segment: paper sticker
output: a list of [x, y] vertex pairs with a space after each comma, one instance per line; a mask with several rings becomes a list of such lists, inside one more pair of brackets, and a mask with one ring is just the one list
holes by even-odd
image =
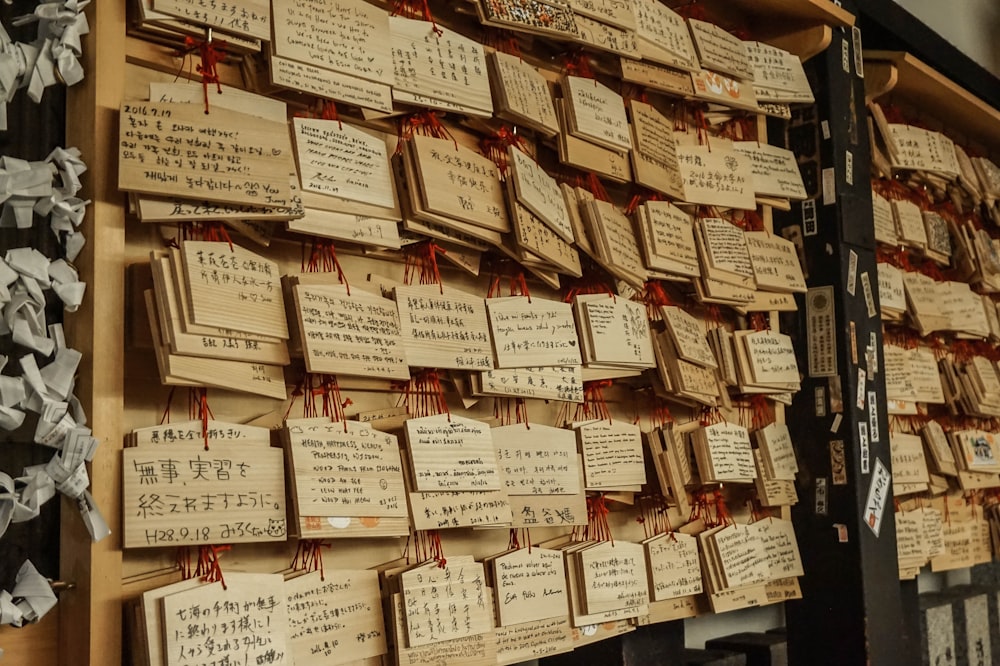
[[843, 413], [843, 404], [841, 382], [839, 375], [836, 375], [828, 378], [828, 382], [830, 402], [830, 411], [833, 413]]
[[863, 368], [858, 368], [858, 376], [856, 402], [857, 408], [863, 410], [865, 409], [866, 395], [866, 384], [867, 374]]
[[877, 537], [879, 536], [884, 510], [890, 491], [891, 475], [880, 459], [876, 458], [875, 469], [868, 492], [863, 515], [863, 520]]
[[831, 472], [833, 485], [847, 485], [847, 476], [845, 450], [845, 446], [843, 440], [834, 440], [830, 442], [830, 454]]
[[818, 226], [815, 200], [811, 199], [802, 202], [803, 236], [814, 236], [818, 234]]
[[846, 525], [841, 523], [833, 524], [837, 532], [838, 543], [848, 543], [848, 529]]
[[815, 415], [818, 417], [825, 417], [827, 413], [826, 404], [826, 392], [825, 387], [821, 386], [814, 387], [814, 395]]
[[867, 272], [861, 274], [861, 282], [867, 310], [868, 317], [872, 318], [877, 315], [877, 311], [874, 299], [873, 292], [869, 276]]
[[830, 432], [835, 434], [838, 432], [843, 418], [841, 413], [837, 413], [834, 418], [830, 428]]
[[866, 358], [869, 374], [873, 376], [879, 372], [879, 362], [877, 336], [875, 331], [870, 332], [868, 348], [866, 350]]
[[835, 169], [831, 167], [822, 170], [822, 176], [823, 205], [833, 205], [836, 201], [836, 192]]
[[854, 366], [858, 366], [857, 338], [856, 325], [854, 321], [849, 322], [850, 338], [850, 347], [852, 362]]
[[858, 424], [859, 432], [859, 443], [861, 467], [862, 474], [868, 474], [870, 470], [870, 451], [868, 431], [868, 424], [864, 422]]
[[824, 119], [821, 123], [821, 129], [824, 140], [829, 140], [831, 137], [831, 133], [830, 129], [829, 122]]
[[847, 185], [854, 185], [853, 172], [853, 155], [851, 151], [846, 151], [845, 178]]
[[852, 26], [852, 35], [854, 58], [854, 62], [855, 72], [858, 77], [864, 79], [864, 73], [863, 50], [861, 31], [858, 26]]
[[824, 377], [835, 376], [837, 372], [836, 342], [835, 338], [836, 328], [834, 305], [834, 291], [832, 286], [812, 288], [808, 290], [806, 303], [809, 377]]
[[824, 477], [820, 477], [816, 479], [815, 494], [815, 511], [816, 515], [824, 516], [828, 514], [827, 497], [827, 479]]
[[844, 72], [850, 74], [851, 70], [850, 45], [846, 39], [841, 39], [842, 61], [842, 65]]
[[856, 292], [857, 273], [858, 263], [858, 255], [852, 248], [849, 252], [848, 278], [847, 285], [847, 291], [851, 296], [855, 296]]
[[877, 395], [875, 391], [868, 391], [868, 411], [870, 430], [870, 438], [873, 443], [876, 443], [880, 441], [880, 434], [878, 424]]

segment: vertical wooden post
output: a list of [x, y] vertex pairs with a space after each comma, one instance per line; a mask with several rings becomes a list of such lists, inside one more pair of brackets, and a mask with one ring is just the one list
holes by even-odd
[[78, 666], [120, 664], [122, 638], [120, 516], [123, 391], [124, 265], [124, 202], [117, 188], [117, 127], [119, 106], [124, 92], [125, 47], [125, 2], [92, 2], [86, 9], [91, 31], [84, 41], [85, 80], [69, 90], [67, 105], [67, 145], [79, 147], [88, 170], [83, 176], [83, 197], [93, 200], [82, 228], [88, 242], [76, 262], [88, 290], [82, 308], [67, 320], [67, 342], [84, 353], [76, 386], [77, 394], [88, 413], [89, 423], [100, 443], [91, 467], [92, 495], [111, 527], [113, 535], [93, 545], [75, 505], [68, 502], [63, 506], [61, 538], [61, 578], [75, 583], [75, 588], [60, 595], [60, 664]]
[[[878, 534], [869, 525], [868, 495], [880, 464], [891, 475], [888, 419], [886, 410], [870, 179], [869, 144], [863, 83], [858, 71], [859, 56], [850, 30], [835, 31], [830, 48], [806, 64], [814, 73], [816, 106], [793, 123], [788, 140], [800, 155], [813, 153], [815, 159], [802, 168], [816, 198], [776, 218], [776, 227], [802, 226], [809, 287], [829, 287], [827, 294], [808, 293], [798, 315], [801, 368], [808, 370], [806, 346], [817, 343], [819, 336], [808, 338], [810, 315], [832, 303], [836, 317], [830, 332], [836, 351], [836, 377], [808, 376], [789, 411], [788, 421], [800, 455], [799, 492], [801, 501], [792, 511], [806, 575], [801, 580], [803, 599], [786, 605], [790, 663], [814, 665], [867, 664], [874, 666], [905, 666], [916, 663], [918, 641], [908, 640], [897, 567], [894, 507], [891, 492], [883, 493]], [[830, 453], [831, 441], [843, 441], [846, 478], [833, 474]], [[832, 414], [830, 395], [837, 393], [838, 382], [843, 414]], [[878, 366], [865, 354], [873, 340]], [[868, 407], [875, 401], [874, 419]]]

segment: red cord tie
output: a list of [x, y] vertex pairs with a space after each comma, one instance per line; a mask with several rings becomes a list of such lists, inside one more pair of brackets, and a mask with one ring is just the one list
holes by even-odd
[[214, 40], [211, 36], [211, 31], [209, 31], [209, 38], [205, 40], [197, 40], [189, 36], [185, 38], [185, 48], [176, 54], [185, 58], [197, 49], [200, 57], [200, 63], [195, 67], [202, 79], [205, 114], [209, 114], [209, 100], [208, 89], [210, 85], [215, 84], [218, 93], [222, 94], [221, 83], [217, 66], [225, 57], [226, 42], [222, 40]]
[[208, 404], [207, 397], [207, 388], [189, 388], [189, 418], [192, 420], [201, 420], [202, 424], [202, 435], [204, 442], [204, 450], [209, 451], [209, 432], [208, 428], [209, 420], [214, 419], [214, 415]]
[[564, 55], [564, 72], [569, 75], [596, 80], [596, 76], [593, 70], [590, 58], [586, 51], [582, 47], [571, 51]]
[[445, 254], [446, 250], [436, 244], [433, 240], [429, 240], [409, 246], [405, 254], [404, 277], [404, 284], [409, 285], [413, 284], [413, 280], [417, 279], [421, 285], [434, 284], [439, 285], [439, 292], [443, 295], [443, 284], [437, 260], [437, 253]]
[[393, 5], [392, 16], [398, 15], [413, 19], [420, 19], [431, 23], [433, 32], [439, 37], [443, 35], [443, 31], [437, 24], [429, 7], [428, 0], [395, 0]]

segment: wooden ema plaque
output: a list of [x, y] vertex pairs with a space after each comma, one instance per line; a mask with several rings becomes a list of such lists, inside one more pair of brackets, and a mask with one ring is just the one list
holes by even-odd
[[212, 663], [208, 655], [218, 659], [217, 663], [266, 663], [279, 665], [292, 664], [293, 660], [287, 641], [287, 614], [283, 577], [276, 574], [231, 573], [226, 575], [225, 587], [219, 582], [199, 586], [165, 596], [162, 600], [165, 666], [201, 666]]
[[490, 632], [493, 628], [492, 610], [488, 597], [484, 569], [481, 563], [452, 557], [454, 562], [441, 567], [436, 562], [420, 565], [400, 575], [400, 582], [405, 610], [406, 636], [410, 648]]
[[280, 450], [266, 445], [245, 446], [237, 440], [213, 442], [207, 451], [203, 440], [157, 446], [142, 446], [123, 450], [123, 547], [132, 548], [276, 541], [286, 541], [284, 469]]
[[455, 415], [442, 414], [406, 420], [405, 427], [407, 445], [413, 464], [413, 473], [416, 491], [470, 491], [499, 490], [501, 486], [496, 455], [489, 426], [482, 422]]
[[361, 660], [382, 655], [387, 652], [386, 632], [379, 587], [378, 572], [373, 570], [335, 570], [322, 574], [317, 571], [296, 576], [285, 581], [285, 592], [288, 612], [288, 642], [297, 666], [332, 666], [355, 663]]
[[194, 0], [154, 0], [152, 7], [155, 11], [174, 16], [184, 21], [259, 40], [268, 41], [271, 37], [271, 14], [269, 4], [266, 0], [229, 0], [224, 3], [207, 3]]
[[649, 599], [649, 588], [646, 573], [645, 551], [641, 545], [622, 541], [601, 542], [580, 551], [579, 555], [582, 590], [587, 613], [591, 614], [620, 609], [632, 610], [647, 607]]
[[389, 85], [393, 84], [393, 62], [391, 50], [388, 12], [361, 0], [273, 0], [274, 28], [273, 50], [278, 56], [321, 69], [348, 75], [353, 78]]
[[493, 428], [492, 434], [502, 475], [505, 479], [505, 490], [510, 495], [574, 495], [580, 492], [576, 439], [572, 431], [535, 423], [530, 425], [518, 424]]
[[311, 372], [330, 373], [399, 379], [410, 379], [400, 335], [399, 314], [393, 302], [377, 295], [346, 287], [338, 284], [305, 284], [301, 282], [292, 287], [307, 369]]
[[639, 427], [622, 421], [602, 421], [592, 421], [577, 428], [579, 445], [584, 461], [584, 471], [587, 489], [632, 488], [646, 483], [645, 467], [642, 452], [641, 434]]
[[218, 242], [184, 241], [181, 248], [185, 282], [189, 296], [193, 323], [221, 328], [226, 327], [255, 334], [284, 339], [289, 337], [277, 264], [257, 254], [238, 246]]
[[643, 542], [645, 548], [650, 591], [652, 601], [661, 601], [698, 594], [702, 592], [702, 578], [696, 537], [682, 533], [659, 534]]
[[500, 625], [507, 626], [558, 617], [566, 617], [568, 610], [568, 596], [562, 552], [533, 547], [514, 550], [490, 560], [494, 575], [494, 600]]
[[288, 208], [293, 205], [288, 177], [293, 167], [290, 138], [285, 124], [219, 108], [206, 115], [200, 105], [150, 102], [127, 102], [122, 104], [120, 113], [119, 186], [121, 190], [219, 202]]
[[493, 339], [494, 351], [498, 368], [580, 365], [582, 360], [571, 305], [564, 303], [537, 298], [515, 296], [487, 299], [487, 307]]
[[367, 424], [350, 421], [332, 422], [324, 418], [289, 420], [286, 424], [299, 516], [406, 516], [403, 474], [396, 437], [373, 429]]
[[427, 367], [466, 370], [481, 370], [493, 368], [492, 347], [484, 299], [453, 289], [442, 289], [437, 285], [396, 286], [395, 295], [401, 326], [401, 334], [408, 364], [415, 367]]

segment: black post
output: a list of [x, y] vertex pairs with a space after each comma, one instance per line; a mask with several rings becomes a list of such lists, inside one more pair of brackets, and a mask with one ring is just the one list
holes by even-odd
[[[869, 143], [859, 45], [850, 29], [836, 31], [830, 48], [806, 63], [817, 105], [796, 115], [788, 131], [788, 142], [801, 159], [804, 178], [813, 198], [785, 214], [775, 214], [776, 231], [798, 226], [802, 237], [810, 290], [790, 326], [794, 331], [801, 369], [807, 376], [787, 416], [800, 463], [798, 504], [792, 511], [806, 575], [800, 581], [804, 598], [787, 604], [789, 664], [832, 665], [910, 666], [918, 662], [918, 641], [908, 640], [897, 567], [894, 510], [891, 488], [881, 485], [887, 475], [891, 481], [891, 463], [882, 364], [882, 334], [879, 310], [870, 180]], [[842, 445], [844, 466], [831, 464], [831, 448]]]
[[620, 636], [591, 644], [560, 655], [539, 659], [539, 666], [579, 666], [584, 663], [605, 666], [683, 666], [684, 634], [683, 619], [670, 622], [640, 626], [633, 631]]

